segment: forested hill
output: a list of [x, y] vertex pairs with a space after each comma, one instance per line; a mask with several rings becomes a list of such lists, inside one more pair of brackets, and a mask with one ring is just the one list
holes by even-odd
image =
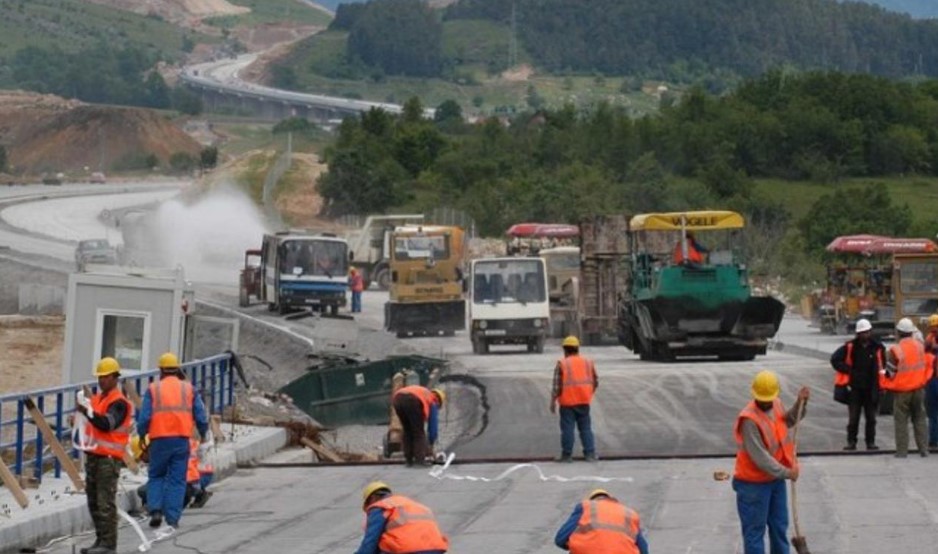
[[[840, 3], [830, 0], [594, 0], [577, 2], [566, 0], [516, 0], [518, 34], [539, 67], [554, 71], [598, 71], [613, 74], [658, 74], [677, 64], [704, 71], [721, 68], [746, 76], [757, 75], [775, 66], [790, 64], [802, 68], [821, 68], [894, 77], [915, 74], [938, 75], [938, 20], [918, 20], [864, 3]], [[503, 0], [462, 0], [445, 11], [448, 19], [486, 19], [502, 22], [510, 21], [513, 2]]]
[[908, 13], [914, 17], [927, 18], [938, 18], [938, 1], [934, 0], [863, 0], [868, 3], [880, 5], [890, 10], [899, 12]]

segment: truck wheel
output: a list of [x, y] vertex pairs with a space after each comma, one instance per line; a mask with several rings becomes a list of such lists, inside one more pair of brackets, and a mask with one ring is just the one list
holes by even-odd
[[290, 311], [288, 307], [282, 303], [276, 306], [279, 314], [281, 315], [285, 315], [286, 314]]
[[239, 289], [239, 307], [247, 307], [249, 304], [249, 296], [246, 287], [242, 285]]
[[483, 339], [475, 339], [472, 341], [473, 351], [474, 354], [487, 354], [489, 350], [487, 342]]
[[390, 286], [390, 271], [386, 268], [382, 268], [377, 271], [376, 277], [376, 283], [380, 290], [388, 290]]
[[273, 312], [275, 312], [277, 309], [277, 305], [274, 303], [268, 303], [268, 311]]
[[338, 315], [339, 307], [337, 304], [334, 304], [330, 306], [330, 313], [333, 317]]
[[545, 340], [543, 337], [539, 337], [534, 344], [534, 352], [540, 354], [544, 352]]

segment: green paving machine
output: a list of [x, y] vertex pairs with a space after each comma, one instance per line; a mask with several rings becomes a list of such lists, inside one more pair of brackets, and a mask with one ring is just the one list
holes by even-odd
[[646, 360], [668, 361], [678, 357], [716, 356], [722, 360], [749, 360], [766, 352], [768, 341], [778, 330], [785, 308], [776, 298], [752, 296], [747, 268], [740, 252], [740, 240], [745, 224], [741, 214], [727, 211], [697, 211], [691, 212], [643, 214], [632, 217], [629, 223], [629, 255], [627, 286], [620, 299], [618, 326], [619, 342]]

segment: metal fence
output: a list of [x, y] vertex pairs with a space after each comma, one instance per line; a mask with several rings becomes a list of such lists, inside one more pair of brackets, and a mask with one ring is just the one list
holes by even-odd
[[[4, 454], [3, 462], [17, 475], [27, 475], [27, 469], [35, 479], [41, 480], [43, 473], [51, 469], [58, 478], [61, 474], [61, 465], [50, 451], [42, 434], [32, 420], [26, 405], [27, 398], [31, 398], [54, 432], [59, 442], [71, 444], [71, 417], [75, 412], [75, 396], [84, 385], [96, 391], [97, 381], [83, 383], [0, 396], [0, 454]], [[201, 395], [209, 413], [221, 413], [224, 408], [232, 404], [234, 399], [234, 372], [231, 353], [227, 353], [187, 363], [182, 366], [188, 380]], [[122, 381], [131, 385], [142, 396], [149, 384], [158, 378], [159, 370], [152, 370], [130, 377], [124, 377]], [[79, 451], [74, 448], [69, 448], [72, 457], [78, 458]], [[13, 463], [7, 461], [12, 452]]]

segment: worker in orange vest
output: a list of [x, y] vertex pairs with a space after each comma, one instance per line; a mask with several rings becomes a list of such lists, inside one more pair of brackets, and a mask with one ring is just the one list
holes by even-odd
[[[865, 419], [865, 431], [864, 436], [867, 450], [878, 450], [875, 441], [876, 418], [880, 393], [879, 384], [880, 371], [885, 368], [885, 347], [878, 341], [872, 338], [872, 324], [866, 319], [859, 319], [856, 323], [856, 336], [836, 350], [830, 358], [830, 362], [835, 371], [834, 387], [846, 387], [845, 402], [848, 406], [847, 443], [843, 450], [856, 451], [861, 410]], [[835, 391], [835, 400], [839, 400]]]
[[898, 343], [889, 348], [887, 359], [888, 371], [884, 371], [883, 388], [894, 392], [894, 406], [893, 411], [895, 426], [896, 458], [903, 458], [907, 457], [909, 437], [908, 432], [909, 419], [911, 418], [916, 444], [922, 457], [928, 457], [926, 420], [924, 404], [924, 389], [933, 373], [926, 360], [924, 345], [913, 337], [917, 328], [910, 318], [902, 318], [897, 324]]
[[441, 532], [431, 510], [425, 506], [404, 496], [393, 493], [388, 485], [378, 480], [367, 485], [363, 490], [363, 509], [366, 513], [365, 533], [361, 544], [354, 554], [441, 554], [447, 552], [449, 546], [447, 537]]
[[806, 386], [800, 389], [795, 406], [786, 412], [779, 397], [780, 387], [777, 375], [770, 371], [761, 371], [755, 377], [751, 386], [752, 400], [738, 415], [734, 428], [734, 436], [737, 448], [733, 488], [737, 495], [737, 509], [741, 524], [745, 554], [765, 554], [764, 538], [768, 527], [771, 554], [786, 554], [790, 552], [787, 538], [788, 512], [785, 479], [798, 480], [799, 472], [792, 441], [787, 429], [797, 424], [804, 404], [809, 400], [810, 392]]
[[445, 401], [446, 396], [444, 390], [437, 388], [432, 390], [419, 385], [412, 385], [400, 388], [392, 395], [392, 405], [401, 423], [403, 430], [403, 442], [402, 447], [407, 467], [413, 467], [415, 462], [426, 465], [431, 463], [427, 458], [427, 453], [436, 442], [438, 435], [439, 410]]
[[364, 289], [364, 280], [362, 276], [355, 267], [351, 267], [349, 275], [348, 282], [351, 292], [351, 313], [361, 313], [361, 296]]
[[119, 477], [130, 436], [133, 419], [133, 408], [119, 388], [120, 366], [117, 360], [111, 357], [104, 357], [98, 363], [93, 374], [97, 377], [99, 392], [90, 398], [90, 404], [79, 399], [76, 409], [88, 419], [89, 424], [86, 428], [92, 448], [86, 452], [86, 489], [87, 503], [95, 528], [96, 540], [91, 547], [80, 549], [81, 554], [112, 554], [116, 552], [118, 535], [118, 510], [116, 500]]
[[178, 526], [182, 511], [186, 489], [186, 478], [190, 449], [189, 441], [196, 429], [203, 442], [208, 433], [208, 416], [200, 395], [194, 389], [190, 383], [184, 381], [179, 362], [175, 354], [167, 352], [159, 357], [160, 380], [150, 385], [145, 393], [137, 423], [138, 434], [149, 438], [149, 477], [147, 493], [147, 508], [151, 515], [150, 527], [157, 528], [156, 538], [164, 538], [174, 533]]
[[926, 385], [925, 398], [926, 413], [928, 422], [928, 445], [930, 450], [938, 448], [938, 372], [936, 372], [936, 357], [938, 357], [938, 314], [932, 314], [928, 319], [928, 333], [925, 338], [925, 349], [927, 361], [932, 370], [932, 376]]
[[558, 531], [555, 537], [555, 545], [574, 554], [614, 553], [619, 554], [648, 554], [649, 550], [647, 542], [640, 527], [640, 519], [638, 513], [622, 504], [603, 489], [595, 489], [581, 502], [577, 504], [569, 518]]
[[[694, 233], [686, 230], [683, 241], [679, 240], [676, 244], [673, 251], [672, 260], [675, 265], [699, 265], [704, 263], [704, 255], [710, 251], [696, 241]], [[686, 244], [686, 256], [685, 253], [685, 242]]]
[[591, 427], [590, 406], [594, 394], [598, 386], [598, 379], [593, 361], [579, 354], [580, 342], [576, 336], [567, 336], [562, 343], [564, 358], [558, 361], [555, 368], [550, 408], [551, 414], [556, 413], [557, 404], [560, 404], [561, 455], [558, 461], [566, 463], [572, 462], [572, 455], [574, 444], [574, 427], [578, 428], [585, 459], [589, 461], [597, 461], [594, 438]]

